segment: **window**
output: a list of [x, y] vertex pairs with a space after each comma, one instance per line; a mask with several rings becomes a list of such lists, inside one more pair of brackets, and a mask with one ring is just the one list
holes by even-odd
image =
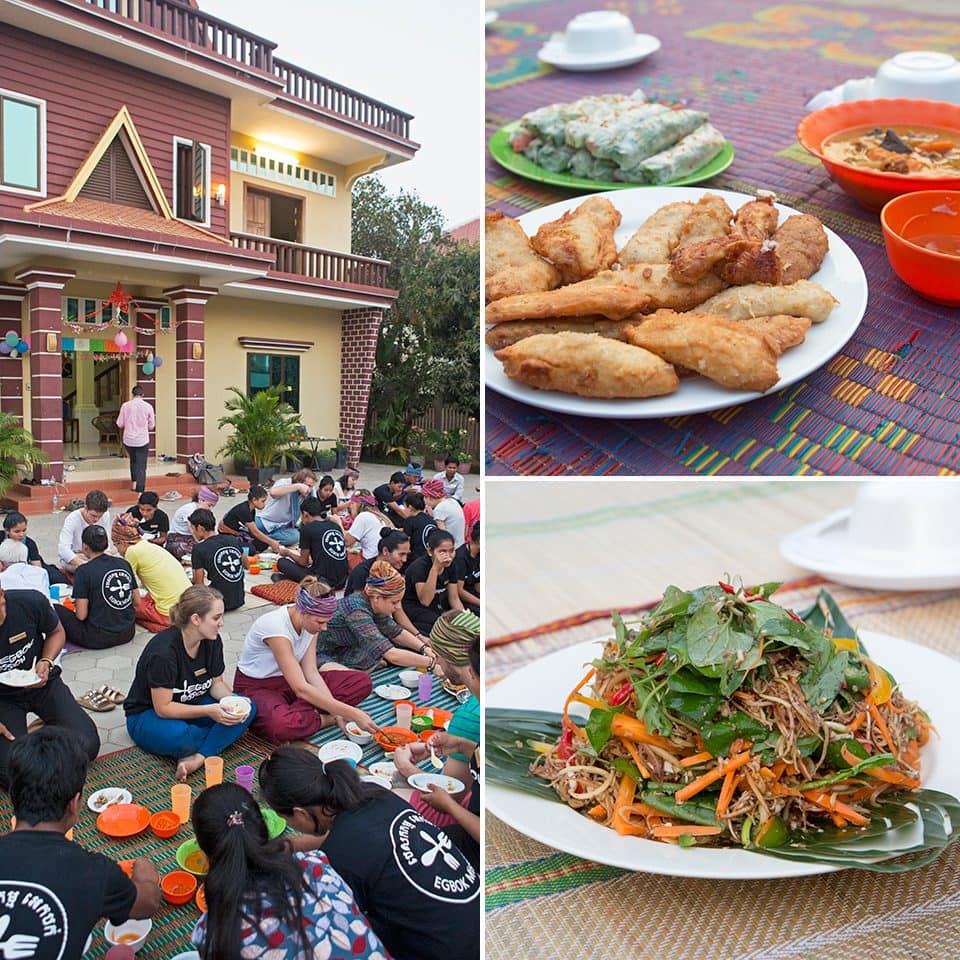
[[148, 194], [137, 168], [132, 159], [123, 134], [118, 134], [111, 143], [89, 175], [78, 196], [142, 209], [153, 210], [154, 206]]
[[231, 170], [307, 190], [332, 197], [336, 196], [336, 179], [334, 175], [294, 164], [257, 155], [254, 151], [232, 146], [231, 151]]
[[[62, 321], [71, 324], [84, 323], [94, 325], [115, 325], [121, 327], [130, 326], [130, 313], [121, 314], [116, 306], [108, 303], [104, 300], [86, 298], [68, 297], [63, 299], [61, 307], [62, 313], [61, 317]], [[169, 313], [170, 308], [164, 308]]]
[[0, 187], [7, 190], [41, 195], [45, 193], [45, 101], [9, 94], [0, 90]]
[[174, 138], [174, 173], [176, 208], [175, 213], [177, 218], [209, 225], [210, 213], [210, 147], [195, 141]]
[[300, 358], [296, 356], [248, 353], [247, 358], [247, 393], [250, 398], [272, 386], [282, 384], [288, 388], [284, 395], [284, 400], [292, 406], [295, 411], [299, 412]]

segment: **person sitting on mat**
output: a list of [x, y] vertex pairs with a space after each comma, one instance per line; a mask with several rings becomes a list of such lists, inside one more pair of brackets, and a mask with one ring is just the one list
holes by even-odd
[[408, 515], [407, 508], [403, 505], [404, 481], [404, 473], [397, 471], [392, 474], [387, 482], [375, 488], [373, 493], [380, 511], [390, 518], [392, 522], [401, 526], [403, 521]]
[[75, 603], [75, 611], [57, 603], [54, 607], [70, 643], [88, 649], [104, 649], [126, 643], [133, 639], [136, 627], [136, 614], [134, 599], [137, 589], [133, 570], [125, 558], [106, 555], [107, 539], [106, 532], [101, 525], [91, 525], [84, 530], [82, 536], [82, 549], [89, 561], [79, 567], [75, 575], [72, 596]]
[[155, 915], [162, 902], [159, 873], [147, 858], [134, 859], [130, 877], [109, 857], [90, 851], [64, 836], [77, 825], [83, 807], [88, 758], [83, 745], [72, 731], [59, 727], [44, 727], [19, 739], [10, 751], [10, 797], [16, 828], [0, 837], [0, 956], [14, 960], [18, 958], [81, 957], [93, 929], [104, 916], [117, 926], [131, 918], [142, 919]]
[[300, 503], [301, 516], [299, 549], [281, 547], [282, 557], [276, 563], [277, 573], [272, 576], [274, 581], [285, 579], [299, 583], [307, 575], [312, 575], [327, 582], [335, 589], [343, 589], [348, 573], [347, 549], [341, 519], [316, 497], [310, 495]]
[[480, 877], [477, 869], [451, 839], [391, 791], [360, 780], [357, 770], [344, 760], [322, 762], [314, 752], [287, 745], [279, 748], [260, 766], [259, 781], [262, 797], [299, 833], [290, 842], [294, 850], [322, 850], [352, 890], [358, 904], [393, 957], [421, 960], [475, 960], [480, 954]]
[[197, 508], [188, 519], [192, 534], [196, 542], [191, 555], [191, 561], [194, 585], [202, 585], [206, 575], [211, 586], [223, 595], [225, 611], [235, 610], [244, 605], [245, 600], [243, 555], [235, 537], [215, 533], [216, 521], [212, 512], [203, 508]]
[[4, 518], [3, 527], [0, 531], [0, 543], [7, 539], [24, 542], [27, 547], [28, 553], [27, 562], [33, 566], [42, 568], [47, 572], [49, 584], [69, 584], [69, 578], [55, 565], [46, 563], [41, 556], [36, 543], [31, 537], [27, 536], [28, 526], [28, 518], [18, 511], [10, 511]]
[[249, 547], [251, 553], [257, 553], [269, 549], [279, 553], [280, 544], [258, 528], [255, 522], [257, 512], [263, 509], [266, 503], [268, 494], [264, 487], [254, 484], [248, 491], [246, 500], [236, 504], [224, 515], [218, 527], [219, 533], [238, 537], [241, 547]]
[[328, 475], [324, 475], [320, 479], [317, 484], [316, 488], [311, 495], [317, 498], [326, 509], [335, 514], [339, 507], [339, 499], [335, 491], [335, 482], [332, 476]]
[[348, 516], [344, 517], [345, 540], [349, 549], [359, 542], [362, 555], [365, 560], [376, 558], [380, 531], [385, 528], [393, 529], [393, 522], [379, 509], [377, 499], [369, 490], [361, 489], [355, 492], [348, 504]]
[[109, 500], [104, 492], [97, 490], [92, 490], [86, 494], [82, 507], [67, 514], [58, 538], [58, 557], [62, 570], [72, 574], [78, 566], [86, 562], [86, 557], [82, 552], [82, 530], [92, 524], [101, 525], [108, 533], [108, 552], [114, 553], [113, 544], [109, 542], [112, 521], [109, 511]]
[[431, 532], [428, 538], [428, 550], [426, 555], [408, 564], [405, 572], [406, 592], [403, 598], [403, 610], [420, 634], [429, 634], [437, 617], [447, 609], [463, 610], [457, 589], [457, 584], [453, 577], [453, 561], [455, 554], [452, 534], [439, 529]]
[[191, 553], [195, 542], [189, 527], [189, 517], [195, 509], [199, 507], [213, 510], [220, 498], [216, 491], [206, 486], [202, 486], [193, 493], [191, 500], [179, 507], [175, 512], [171, 522], [170, 530], [165, 540], [165, 548], [178, 560]]
[[0, 588], [0, 672], [33, 669], [39, 679], [37, 683], [27, 687], [14, 687], [0, 684], [0, 788], [7, 789], [9, 785], [8, 762], [12, 742], [26, 734], [28, 713], [36, 714], [46, 725], [58, 725], [72, 729], [79, 737], [87, 757], [92, 760], [99, 753], [100, 741], [96, 726], [78, 703], [62, 679], [60, 667], [54, 663], [66, 643], [64, 630], [52, 608], [48, 598], [32, 590], [12, 590], [8, 592]]
[[140, 585], [148, 592], [143, 597], [138, 589], [133, 591], [133, 598], [137, 622], [155, 634], [171, 625], [170, 612], [190, 583], [182, 565], [167, 550], [141, 538], [136, 521], [127, 515], [122, 515], [114, 521], [112, 533], [115, 546], [120, 554], [129, 564]]
[[321, 851], [294, 853], [291, 840], [271, 839], [259, 805], [244, 788], [234, 783], [221, 783], [202, 792], [193, 805], [191, 819], [197, 842], [210, 861], [205, 883], [207, 909], [196, 923], [191, 940], [202, 958], [234, 958], [260, 956], [280, 958], [348, 957], [352, 960], [384, 960], [387, 952], [354, 901], [354, 895]]
[[256, 514], [255, 523], [259, 529], [280, 544], [289, 546], [297, 543], [299, 538], [297, 527], [301, 515], [300, 506], [301, 500], [312, 495], [316, 482], [316, 476], [312, 470], [304, 468], [296, 472], [289, 480], [277, 479], [268, 491], [268, 499], [264, 508]]
[[266, 613], [256, 620], [245, 638], [234, 680], [235, 691], [252, 699], [259, 710], [254, 732], [278, 743], [310, 737], [324, 727], [351, 720], [369, 733], [380, 729], [368, 714], [357, 706], [373, 690], [369, 674], [330, 662], [317, 669], [317, 639], [338, 606], [335, 595], [329, 584], [308, 575], [300, 582], [294, 603]]
[[364, 590], [344, 597], [337, 602], [336, 610], [318, 641], [317, 649], [318, 663], [334, 661], [356, 670], [371, 671], [383, 665], [410, 667], [432, 670], [436, 663], [436, 658], [426, 642], [417, 635], [402, 628], [391, 616], [401, 603], [405, 587], [404, 579], [388, 562], [378, 559], [372, 566]]
[[190, 586], [169, 613], [173, 626], [151, 638], [137, 661], [134, 679], [124, 703], [127, 730], [133, 742], [149, 753], [176, 758], [175, 778], [182, 783], [192, 773], [201, 768], [206, 756], [218, 756], [247, 730], [257, 714], [254, 703], [245, 718], [223, 709], [219, 701], [233, 693], [223, 677], [225, 670], [223, 644], [220, 634], [223, 624], [223, 597], [209, 586]]
[[28, 563], [29, 552], [25, 543], [9, 538], [0, 543], [0, 584], [4, 589], [35, 590], [49, 597], [50, 582], [46, 570]]
[[464, 495], [464, 479], [460, 471], [460, 462], [456, 457], [447, 456], [444, 461], [444, 470], [436, 473], [434, 479], [442, 480], [446, 496], [453, 498], [462, 504]]
[[147, 491], [140, 494], [137, 503], [125, 512], [137, 519], [141, 533], [149, 536], [155, 544], [163, 546], [169, 531], [170, 523], [169, 517], [159, 506], [159, 497], [155, 492]]
[[348, 467], [340, 477], [334, 482], [334, 492], [337, 496], [338, 500], [338, 512], [343, 512], [347, 507], [353, 494], [356, 489], [356, 483], [360, 476], [359, 471], [353, 468]]
[[472, 526], [468, 541], [456, 550], [453, 568], [453, 576], [456, 581], [458, 594], [464, 607], [478, 616], [480, 615], [480, 579], [481, 575], [480, 544], [481, 529], [479, 521]]
[[380, 528], [378, 543], [378, 551], [370, 558], [366, 559], [351, 570], [344, 591], [345, 596], [364, 589], [373, 563], [378, 559], [384, 560], [400, 572], [410, 553], [410, 538], [402, 531], [387, 527]]
[[408, 515], [403, 522], [403, 529], [410, 539], [410, 553], [405, 567], [399, 572], [405, 572], [406, 567], [421, 557], [427, 555], [427, 543], [430, 533], [438, 528], [431, 514], [427, 510], [424, 494], [418, 491], [408, 491], [404, 496], [404, 504], [408, 511]]
[[444, 494], [443, 482], [439, 480], [429, 480], [423, 484], [422, 491], [428, 507], [438, 528], [445, 530], [454, 537], [454, 548], [459, 548], [466, 541], [466, 530], [463, 509], [460, 502]]

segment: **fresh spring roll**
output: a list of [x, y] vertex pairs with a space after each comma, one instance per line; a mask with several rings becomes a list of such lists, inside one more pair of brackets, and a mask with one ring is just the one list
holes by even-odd
[[638, 169], [644, 160], [675, 144], [707, 121], [708, 115], [700, 111], [688, 110], [670, 110], [663, 114], [653, 117], [631, 137], [625, 138], [618, 160], [619, 165], [625, 176], [635, 176]]
[[575, 176], [583, 178], [601, 181], [606, 180], [611, 180], [617, 167], [613, 162], [595, 158], [589, 151], [584, 148], [576, 151], [570, 159], [569, 172]]
[[572, 148], [554, 143], [545, 143], [539, 150], [536, 162], [545, 169], [552, 172], [564, 172], [569, 168], [571, 159], [575, 152]]
[[633, 151], [635, 139], [638, 135], [638, 131], [648, 131], [654, 129], [650, 125], [656, 122], [656, 118], [671, 112], [669, 108], [661, 104], [646, 104], [636, 107], [618, 118], [616, 122], [596, 126], [584, 139], [584, 145], [596, 158], [621, 163], [623, 150]]
[[[527, 136], [536, 136], [559, 145], [564, 145], [567, 124], [577, 120], [599, 122], [615, 118], [619, 113], [645, 101], [643, 91], [638, 90], [628, 96], [617, 94], [584, 97], [573, 102], [551, 104], [531, 111], [522, 117], [515, 138], [524, 130]], [[513, 147], [519, 152], [525, 150], [521, 135], [521, 145]]]
[[704, 123], [673, 146], [642, 161], [633, 173], [641, 175], [644, 182], [662, 184], [689, 175], [709, 162], [720, 153], [726, 142], [724, 137], [710, 122]]

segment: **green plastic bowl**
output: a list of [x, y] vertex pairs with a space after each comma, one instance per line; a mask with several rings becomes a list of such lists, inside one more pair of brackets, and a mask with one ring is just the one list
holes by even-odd
[[188, 865], [188, 858], [195, 853], [199, 853], [205, 857], [202, 853], [196, 838], [186, 841], [177, 848], [176, 855], [176, 861], [181, 868], [197, 876], [205, 876], [207, 872], [206, 866], [201, 870], [196, 868], [196, 865]]
[[260, 808], [267, 826], [269, 837], [274, 838], [279, 836], [286, 830], [287, 826], [286, 820], [270, 808]]

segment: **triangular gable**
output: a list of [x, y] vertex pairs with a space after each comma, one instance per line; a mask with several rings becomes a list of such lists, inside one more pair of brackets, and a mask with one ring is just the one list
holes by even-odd
[[138, 173], [156, 212], [165, 219], [171, 220], [175, 218], [128, 110], [124, 104], [120, 109], [78, 169], [66, 191], [60, 196], [29, 205], [24, 210], [41, 209], [47, 205], [63, 201], [73, 202], [103, 159], [119, 134], [123, 132], [128, 153]]

